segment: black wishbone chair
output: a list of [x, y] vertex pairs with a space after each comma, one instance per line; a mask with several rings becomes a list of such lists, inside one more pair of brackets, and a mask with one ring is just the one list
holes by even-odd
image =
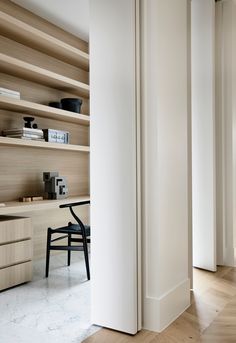
[[[67, 263], [69, 267], [71, 260], [71, 251], [84, 251], [84, 255], [87, 275], [88, 280], [90, 280], [90, 272], [88, 251], [88, 247], [87, 243], [90, 243], [90, 226], [84, 225], [77, 215], [76, 215], [72, 207], [90, 204], [90, 201], [82, 201], [78, 202], [65, 204], [58, 206], [61, 208], [69, 208], [70, 212], [77, 223], [76, 224], [68, 223], [68, 226], [57, 228], [56, 229], [48, 228], [47, 235], [47, 240], [46, 263], [46, 271], [45, 276], [48, 277], [49, 273], [50, 250], [61, 250], [68, 251]], [[68, 237], [68, 245], [52, 245], [51, 243]], [[57, 234], [63, 234], [63, 236], [53, 239], [52, 240], [52, 235], [56, 233]], [[82, 245], [71, 245], [72, 242], [82, 243]], [[75, 238], [71, 236], [74, 235], [80, 236], [80, 238]]]

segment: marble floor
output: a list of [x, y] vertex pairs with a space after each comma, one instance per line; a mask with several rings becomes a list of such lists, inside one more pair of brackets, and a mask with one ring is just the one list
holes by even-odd
[[90, 320], [90, 282], [87, 282], [84, 261], [82, 253], [74, 253], [72, 256], [72, 263], [70, 267], [66, 267], [66, 255], [51, 256], [50, 269], [50, 274], [48, 279], [44, 279], [45, 260], [34, 262], [34, 266], [33, 281], [29, 283], [1, 292], [0, 293], [0, 343], [51, 343], [55, 342], [60, 343], [77, 343], [81, 342], [87, 337], [99, 330], [99, 328], [91, 325]]

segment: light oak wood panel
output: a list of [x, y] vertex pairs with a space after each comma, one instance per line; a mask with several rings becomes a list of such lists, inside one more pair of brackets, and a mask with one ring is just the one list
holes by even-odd
[[[65, 199], [51, 200], [45, 200], [29, 202], [21, 202], [17, 201], [5, 202], [5, 206], [0, 208], [0, 215], [16, 214], [23, 213], [28, 213], [38, 211], [42, 211], [55, 209], [59, 209], [59, 205], [70, 203], [90, 200], [89, 194], [84, 196], [79, 196], [69, 197]], [[1, 223], [1, 217], [0, 220], [0, 230], [2, 231], [0, 234], [0, 244], [4, 238], [8, 236], [6, 230], [12, 225], [13, 229], [11, 235], [8, 237], [17, 237], [17, 234], [21, 236], [26, 237], [24, 236], [32, 232], [30, 230], [29, 232], [30, 220], [28, 226], [29, 227], [25, 227], [25, 231], [22, 230], [25, 222], [22, 218], [22, 228], [18, 234], [17, 231], [17, 226], [19, 222], [16, 223], [16, 227], [14, 229], [14, 221], [13, 219], [6, 223]], [[2, 220], [5, 220], [3, 216]], [[32, 237], [31, 236], [26, 236], [27, 237]], [[16, 218], [18, 221], [17, 217]]]
[[89, 193], [89, 154], [83, 153], [54, 150], [40, 149], [17, 147], [12, 146], [10, 147], [5, 146], [4, 149], [0, 148], [0, 160], [5, 162], [1, 163], [0, 174], [0, 202], [16, 200], [23, 196], [42, 196], [44, 193], [43, 172], [48, 171], [58, 171], [60, 176], [65, 176], [68, 182], [69, 196], [85, 195]]
[[15, 40], [29, 46], [44, 52], [61, 60], [74, 65], [85, 70], [89, 70], [89, 58], [88, 54], [60, 40], [53, 37], [48, 34], [21, 21], [1, 11], [0, 12], [0, 28], [3, 33]]
[[[2, 53], [9, 56], [8, 61], [4, 60], [0, 69], [1, 86], [21, 92], [21, 99], [32, 103], [20, 103], [19, 108], [6, 102], [0, 106], [0, 129], [22, 126], [23, 110], [35, 117], [40, 128], [51, 128], [69, 131], [71, 145], [89, 146], [89, 133], [88, 120], [85, 126], [84, 117], [58, 110], [40, 106], [52, 101], [58, 101], [62, 98], [79, 96], [83, 100], [82, 113], [89, 114], [89, 99], [88, 72], [69, 64], [75, 64], [80, 67], [84, 63], [83, 68], [88, 69], [88, 43], [81, 40], [39, 17], [9, 1], [1, 0], [0, 5], [0, 11], [8, 15], [2, 14], [2, 20], [0, 24], [3, 37], [0, 37], [1, 49]], [[42, 195], [44, 188], [42, 177], [43, 171], [59, 171], [60, 175], [66, 176], [68, 183], [70, 197], [89, 193], [89, 154], [76, 151], [54, 150], [26, 146], [4, 145], [0, 148], [0, 158], [2, 162], [0, 170], [0, 202], [17, 199], [25, 195]], [[34, 258], [45, 257], [46, 235], [46, 229], [49, 225], [53, 227], [65, 225], [71, 218], [68, 210], [57, 209], [51, 202], [46, 205], [39, 204], [29, 209], [23, 207], [14, 211], [23, 211], [32, 218], [34, 230]], [[19, 203], [6, 206], [5, 210], [11, 212]], [[17, 32], [13, 26], [20, 24], [21, 31]], [[84, 211], [86, 219], [88, 218], [88, 207]], [[31, 35], [26, 36], [26, 32], [31, 29]], [[33, 39], [34, 35], [38, 37], [37, 41]], [[57, 59], [51, 56], [58, 57], [57, 53], [61, 56]], [[16, 62], [15, 66], [8, 62]], [[65, 49], [59, 52], [60, 47]], [[53, 37], [57, 38], [52, 42]]]
[[32, 229], [31, 220], [30, 218], [2, 216], [0, 218], [0, 244], [2, 244], [25, 239], [28, 239], [32, 237]]
[[4, 109], [13, 112], [18, 112], [32, 116], [36, 116], [53, 119], [65, 122], [75, 123], [88, 126], [90, 121], [89, 115], [85, 115], [71, 112], [35, 103], [3, 96], [0, 96], [0, 109]]
[[0, 268], [6, 267], [11, 265], [16, 264], [23, 262], [28, 261], [32, 259], [32, 241], [30, 240], [26, 240], [18, 242], [14, 243], [10, 243], [5, 245], [0, 245]]
[[102, 343], [106, 342], [113, 343], [168, 343], [193, 342], [197, 343], [204, 342], [221, 343], [236, 342], [236, 279], [236, 268], [226, 267], [218, 267], [218, 271], [215, 273], [194, 269], [194, 291], [192, 295], [192, 304], [182, 315], [160, 334], [144, 330], [140, 331], [135, 337], [110, 330], [103, 329], [93, 335], [84, 341], [84, 343]]
[[89, 147], [76, 145], [68, 144], [62, 144], [46, 142], [42, 141], [28, 140], [13, 138], [4, 137], [0, 137], [0, 145], [3, 146], [16, 146], [38, 148], [46, 149], [61, 150], [71, 151], [84, 152], [89, 152]]
[[[43, 129], [52, 128], [50, 129], [64, 130], [69, 132], [69, 143], [75, 145], [89, 146], [89, 126], [79, 125], [73, 123], [69, 123], [52, 119], [40, 117], [33, 115], [37, 124], [39, 128]], [[21, 127], [25, 124], [23, 118], [25, 115], [14, 112], [14, 113], [0, 109], [0, 131], [5, 129], [9, 129]], [[1, 131], [0, 134], [1, 136]]]
[[[60, 101], [60, 99], [68, 97], [75, 97], [72, 93], [60, 90], [47, 87], [37, 83], [15, 77], [4, 73], [0, 73], [1, 87], [3, 87], [18, 91], [21, 93], [21, 100], [27, 100], [31, 102], [41, 104], [48, 105], [49, 102], [54, 101]], [[82, 105], [81, 112], [85, 114], [89, 114], [89, 99], [80, 97], [83, 101]]]
[[89, 97], [89, 86], [86, 84], [81, 82], [64, 76], [51, 71], [23, 61], [2, 53], [0, 53], [0, 70], [5, 73], [6, 73], [28, 80], [40, 83], [44, 85], [67, 91], [80, 96]]
[[[88, 43], [85, 41], [72, 34], [67, 32], [53, 24], [31, 12], [17, 5], [11, 1], [7, 0], [0, 0], [0, 10], [15, 18], [28, 24], [33, 27], [38, 29], [58, 39], [87, 53], [88, 51]], [[18, 37], [12, 37], [15, 39]]]
[[0, 52], [10, 56], [24, 61], [31, 64], [32, 63], [37, 66], [51, 71], [56, 73], [82, 82], [88, 84], [89, 82], [89, 73], [81, 69], [52, 57], [33, 49], [1, 35], [0, 36]]
[[0, 269], [0, 290], [6, 289], [12, 287], [16, 285], [30, 281], [32, 277], [32, 263], [30, 262], [20, 264], [16, 265], [6, 268]]

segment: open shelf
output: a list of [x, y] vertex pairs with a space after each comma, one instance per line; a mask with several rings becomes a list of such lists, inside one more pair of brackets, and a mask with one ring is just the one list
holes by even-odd
[[89, 96], [89, 85], [81, 82], [61, 75], [45, 69], [23, 61], [7, 55], [0, 53], [0, 70], [5, 73], [38, 83], [61, 90], [76, 94], [77, 95], [88, 98]]
[[29, 202], [18, 202], [20, 201], [4, 202], [6, 206], [0, 207], [0, 215], [6, 215], [20, 213], [25, 213], [33, 211], [55, 209], [64, 204], [82, 201], [86, 201], [91, 199], [89, 195], [83, 195], [85, 196], [81, 196], [69, 197], [65, 199], [55, 200], [45, 200]]
[[27, 140], [15, 138], [4, 137], [0, 136], [0, 146], [12, 146], [39, 148], [49, 149], [60, 150], [72, 151], [83, 152], [89, 152], [90, 148], [87, 146], [76, 145], [66, 144], [54, 143], [41, 141], [31, 140]]
[[3, 109], [15, 112], [36, 116], [48, 118], [62, 121], [67, 122], [79, 124], [87, 126], [89, 125], [90, 119], [88, 115], [79, 114], [59, 109], [48, 106], [17, 99], [3, 96], [0, 96], [0, 109]]
[[0, 12], [0, 26], [1, 32], [6, 34], [14, 39], [23, 44], [29, 46], [63, 61], [74, 65], [84, 70], [88, 71], [89, 67], [89, 55], [86, 53], [58, 39], [31, 26], [26, 23], [11, 16], [1, 11]]

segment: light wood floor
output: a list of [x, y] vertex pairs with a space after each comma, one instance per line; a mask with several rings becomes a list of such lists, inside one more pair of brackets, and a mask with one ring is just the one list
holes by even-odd
[[84, 341], [84, 343], [174, 343], [197, 342], [225, 343], [230, 342], [236, 343], [236, 268], [226, 267], [218, 267], [217, 273], [213, 273], [200, 270], [194, 268], [194, 291], [192, 295], [192, 304], [176, 321], [160, 334], [143, 330], [135, 336], [131, 336], [105, 329], [101, 330]]

